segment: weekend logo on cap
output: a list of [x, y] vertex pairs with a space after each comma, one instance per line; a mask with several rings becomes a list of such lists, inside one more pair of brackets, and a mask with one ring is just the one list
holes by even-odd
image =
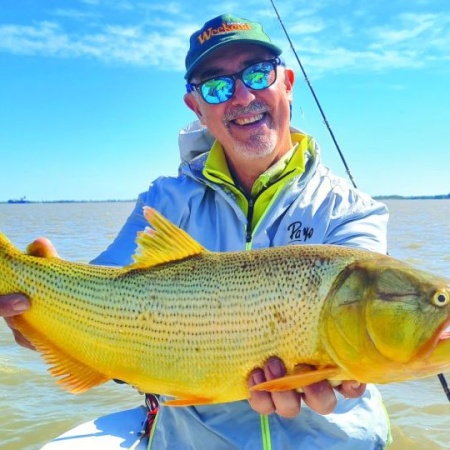
[[275, 56], [279, 56], [283, 50], [273, 44], [270, 38], [264, 31], [260, 23], [251, 21], [228, 14], [224, 14], [214, 18], [204, 24], [200, 30], [192, 34], [190, 40], [190, 47], [185, 60], [186, 68], [185, 80], [188, 80], [195, 69], [209, 54], [226, 44], [239, 42], [260, 45], [270, 50]]

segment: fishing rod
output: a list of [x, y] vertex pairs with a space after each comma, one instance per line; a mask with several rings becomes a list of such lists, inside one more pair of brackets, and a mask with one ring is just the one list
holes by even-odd
[[[329, 133], [337, 150], [345, 168], [347, 174], [353, 186], [357, 188], [356, 184], [352, 176], [343, 154], [331, 128], [310, 81], [302, 64], [295, 48], [291, 40], [286, 28], [276, 7], [273, 0], [269, 0], [272, 6], [283, 30], [298, 63], [303, 74], [305, 80], [309, 88]], [[444, 374], [441, 373], [437, 375], [445, 394], [450, 402], [450, 389], [445, 378]]]
[[270, 1], [284, 32], [293, 52], [303, 74], [305, 80], [309, 88], [317, 106], [328, 131], [337, 150], [344, 166], [347, 174], [353, 186], [357, 188], [356, 184], [351, 173], [344, 156], [337, 141], [329, 123], [309, 79], [303, 66], [286, 29], [283, 22], [273, 1], [271, 0]]

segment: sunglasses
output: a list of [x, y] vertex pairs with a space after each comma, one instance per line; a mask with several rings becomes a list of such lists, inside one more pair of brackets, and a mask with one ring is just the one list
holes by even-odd
[[273, 85], [277, 78], [277, 66], [283, 64], [278, 56], [277, 58], [263, 61], [253, 64], [234, 74], [218, 76], [207, 79], [197, 84], [191, 83], [187, 83], [186, 88], [188, 93], [195, 91], [199, 92], [203, 99], [209, 104], [218, 104], [223, 103], [231, 99], [235, 91], [236, 80], [241, 80], [246, 87], [253, 90], [263, 90]]

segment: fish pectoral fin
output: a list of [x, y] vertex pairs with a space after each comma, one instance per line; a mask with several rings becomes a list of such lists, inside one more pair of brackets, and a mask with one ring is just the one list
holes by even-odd
[[76, 359], [59, 348], [44, 335], [38, 332], [26, 321], [19, 315], [14, 318], [14, 325], [36, 349], [42, 356], [46, 363], [50, 366], [48, 370], [52, 375], [59, 378], [57, 384], [72, 393], [76, 394], [84, 392], [111, 379], [110, 377], [100, 373]]
[[271, 392], [284, 391], [301, 388], [324, 380], [333, 379], [338, 379], [343, 376], [343, 370], [337, 367], [328, 367], [320, 369], [304, 371], [272, 380], [267, 381], [256, 385], [250, 388], [251, 391], [267, 391]]
[[168, 400], [162, 403], [162, 405], [167, 406], [173, 406], [177, 407], [184, 406], [196, 406], [203, 405], [212, 404], [215, 402], [210, 398], [195, 397], [192, 397], [188, 398], [182, 398], [170, 400]]

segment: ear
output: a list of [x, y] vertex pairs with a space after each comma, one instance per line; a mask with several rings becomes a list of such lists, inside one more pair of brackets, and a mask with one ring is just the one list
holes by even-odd
[[205, 125], [204, 121], [203, 120], [203, 115], [198, 101], [193, 92], [189, 93], [184, 94], [184, 101], [188, 108], [192, 110], [203, 125]]
[[295, 80], [295, 72], [291, 69], [286, 67], [285, 72], [285, 78], [284, 82], [286, 87], [286, 92], [292, 99], [293, 87]]

